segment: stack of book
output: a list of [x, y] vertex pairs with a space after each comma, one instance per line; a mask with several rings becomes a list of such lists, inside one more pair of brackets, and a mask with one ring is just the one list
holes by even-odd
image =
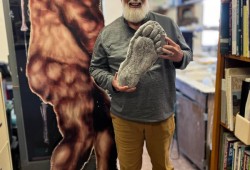
[[245, 81], [250, 78], [250, 68], [226, 68], [225, 71], [225, 77], [222, 81], [221, 86], [222, 84], [221, 91], [221, 121], [230, 131], [234, 131], [235, 127], [235, 118], [238, 113], [244, 117], [248, 115], [246, 114], [245, 113], [246, 103], [248, 96], [250, 88], [250, 82]]
[[249, 58], [249, 38], [250, 34], [249, 33], [249, 0], [221, 0], [221, 17], [220, 38], [220, 53], [223, 55], [232, 55], [241, 56]]
[[221, 145], [220, 150], [220, 159], [219, 161], [220, 165], [219, 165], [221, 170], [225, 169], [236, 170], [250, 170], [250, 145], [246, 145], [237, 139], [233, 134], [228, 132], [224, 132], [222, 135]]

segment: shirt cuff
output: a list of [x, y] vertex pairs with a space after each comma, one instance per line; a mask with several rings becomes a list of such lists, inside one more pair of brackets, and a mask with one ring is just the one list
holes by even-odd
[[108, 78], [108, 91], [111, 93], [117, 93], [120, 91], [118, 91], [113, 87], [112, 82], [114, 76], [110, 75]]

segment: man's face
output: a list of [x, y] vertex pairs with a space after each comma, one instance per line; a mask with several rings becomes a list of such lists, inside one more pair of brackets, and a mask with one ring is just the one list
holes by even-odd
[[123, 15], [126, 20], [133, 23], [138, 23], [142, 21], [146, 16], [149, 10], [148, 0], [122, 0]]

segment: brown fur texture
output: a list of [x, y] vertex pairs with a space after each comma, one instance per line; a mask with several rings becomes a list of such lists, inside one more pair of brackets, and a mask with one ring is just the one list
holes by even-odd
[[97, 169], [104, 170], [115, 169], [116, 153], [113, 149], [115, 148], [112, 124], [109, 112], [110, 102], [106, 93], [95, 84], [89, 73], [90, 58], [97, 35], [104, 25], [103, 17], [99, 9], [99, 0], [29, 0], [31, 27], [31, 33], [26, 72], [31, 90], [41, 98], [44, 102], [52, 105], [56, 114], [57, 118], [58, 127], [63, 137], [62, 141], [56, 147], [53, 152], [51, 160], [51, 169], [56, 170], [71, 170], [80, 169], [87, 160], [93, 147], [95, 148], [97, 160]]

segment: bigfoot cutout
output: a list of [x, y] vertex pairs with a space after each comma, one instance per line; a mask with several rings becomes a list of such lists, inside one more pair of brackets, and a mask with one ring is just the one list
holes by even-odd
[[109, 113], [110, 102], [108, 96], [94, 82], [89, 73], [89, 69], [90, 59], [94, 44], [99, 32], [104, 27], [104, 22], [103, 17], [99, 9], [99, 0], [30, 0], [29, 3], [31, 27], [30, 44], [28, 54], [26, 73], [31, 90], [41, 98], [44, 102], [52, 105], [56, 114], [58, 127], [63, 138], [54, 150], [51, 159], [51, 170], [72, 170], [81, 169], [89, 157], [91, 151], [94, 148], [97, 160], [97, 169], [104, 170], [109, 170], [116, 169], [116, 153], [114, 141], [112, 122]]

